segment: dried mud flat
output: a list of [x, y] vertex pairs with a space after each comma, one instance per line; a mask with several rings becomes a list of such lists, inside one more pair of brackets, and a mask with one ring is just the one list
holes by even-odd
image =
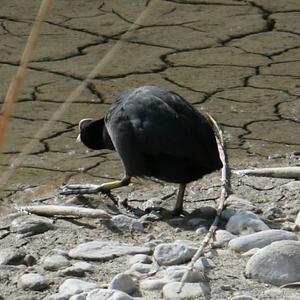
[[[45, 24], [22, 92], [16, 104], [4, 153], [0, 158], [1, 189], [0, 194], [0, 250], [9, 249], [11, 256], [5, 264], [5, 253], [1, 251], [0, 282], [0, 299], [68, 299], [72, 296], [54, 296], [66, 279], [75, 278], [95, 283], [97, 287], [107, 287], [115, 275], [133, 269], [129, 260], [132, 255], [123, 255], [104, 261], [86, 261], [92, 265], [70, 270], [62, 271], [85, 259], [71, 257], [69, 251], [80, 244], [96, 240], [106, 240], [152, 248], [147, 253], [152, 263], [155, 247], [165, 243], [173, 245], [180, 239], [199, 244], [211, 219], [203, 219], [200, 207], [215, 207], [220, 190], [219, 174], [214, 174], [190, 185], [186, 197], [186, 209], [195, 214], [187, 218], [152, 221], [144, 224], [144, 232], [118, 226], [106, 221], [85, 219], [31, 219], [34, 217], [6, 216], [13, 212], [16, 205], [33, 204], [61, 204], [112, 209], [111, 200], [104, 196], [80, 198], [58, 196], [58, 188], [64, 183], [98, 183], [122, 177], [122, 166], [114, 153], [104, 152], [94, 155], [75, 143], [78, 119], [103, 115], [115, 96], [125, 89], [146, 84], [157, 84], [178, 92], [198, 108], [211, 113], [221, 125], [225, 133], [230, 163], [233, 169], [262, 166], [299, 166], [299, 116], [300, 4], [298, 0], [274, 1], [263, 0], [243, 1], [226, 0], [190, 1], [151, 1], [146, 8], [145, 1], [71, 1], [55, 1]], [[299, 180], [240, 177], [233, 176], [233, 192], [245, 201], [238, 200], [236, 210], [253, 212], [269, 228], [293, 232], [299, 208]], [[213, 266], [208, 274], [211, 299], [230, 299], [239, 295], [262, 299], [300, 299], [299, 287], [282, 289], [255, 279], [245, 278], [244, 273], [249, 257], [237, 252], [225, 243], [207, 254]], [[40, 2], [19, 0], [6, 2], [1, 8], [0, 102], [3, 101], [10, 79], [15, 72]], [[173, 207], [175, 186], [150, 180], [136, 180], [133, 185], [115, 192], [120, 199], [128, 198], [130, 206], [143, 207], [154, 203], [169, 208]], [[126, 39], [104, 67], [85, 85], [82, 93], [63, 111], [62, 105], [74, 89], [80, 85], [92, 69], [111, 49], [143, 12], [141, 25]], [[24, 284], [26, 273], [37, 273], [45, 277], [39, 292]], [[161, 291], [146, 289], [139, 278], [140, 289], [133, 291], [133, 296], [145, 299], [158, 299]], [[64, 265], [50, 270], [45, 267], [45, 258], [54, 255], [65, 257]], [[10, 164], [17, 165], [16, 160], [29, 143], [23, 161], [8, 177]], [[248, 224], [238, 235], [249, 234], [253, 228]], [[168, 267], [163, 265], [154, 278], [165, 277], [161, 272]], [[229, 230], [225, 216], [219, 228]], [[36, 232], [35, 222], [46, 231], [41, 233]], [[54, 120], [53, 113], [62, 111]]]

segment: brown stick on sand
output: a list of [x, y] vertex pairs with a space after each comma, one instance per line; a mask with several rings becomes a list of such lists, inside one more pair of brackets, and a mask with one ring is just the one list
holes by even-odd
[[[218, 223], [224, 206], [224, 202], [231, 192], [230, 177], [230, 171], [226, 152], [222, 132], [215, 120], [209, 115], [207, 115], [209, 120], [212, 125], [214, 129], [219, 151], [220, 158], [223, 164], [222, 172], [221, 177], [221, 194], [219, 200], [219, 204], [217, 209], [217, 213], [213, 223], [210, 228], [208, 232], [204, 238], [197, 252], [196, 252], [188, 266], [187, 270], [181, 280], [181, 283], [179, 288], [178, 293], [180, 293], [187, 278], [190, 272], [194, 267], [195, 262], [203, 255], [205, 249], [209, 244], [217, 228]], [[205, 274], [203, 274], [203, 280], [205, 280]]]
[[33, 51], [36, 45], [41, 29], [41, 24], [45, 18], [52, 4], [53, 0], [43, 0], [42, 2], [35, 21], [28, 39], [24, 50], [21, 58], [19, 67], [15, 76], [11, 81], [8, 90], [3, 106], [1, 110], [0, 121], [0, 154], [3, 148], [9, 119], [11, 115], [17, 98], [20, 92], [25, 78], [27, 73], [27, 68], [32, 56]]

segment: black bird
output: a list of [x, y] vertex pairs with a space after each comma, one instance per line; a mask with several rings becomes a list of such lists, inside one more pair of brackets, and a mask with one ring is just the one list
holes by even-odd
[[132, 177], [154, 177], [168, 182], [180, 183], [174, 214], [182, 214], [184, 192], [187, 183], [194, 181], [222, 167], [212, 126], [209, 120], [180, 96], [175, 93], [156, 86], [144, 86], [139, 88], [129, 90], [119, 95], [109, 109], [105, 117], [98, 120], [86, 119], [81, 120], [79, 124], [80, 133], [77, 140], [80, 141], [90, 149], [109, 149], [117, 151], [124, 167], [125, 175], [121, 180], [103, 184], [90, 189], [82, 188], [76, 185], [67, 187], [72, 193], [90, 193], [105, 192], [118, 187], [128, 185]]

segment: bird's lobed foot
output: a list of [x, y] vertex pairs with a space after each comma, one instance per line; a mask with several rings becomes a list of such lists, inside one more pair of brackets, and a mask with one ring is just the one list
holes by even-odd
[[90, 184], [70, 184], [72, 185], [67, 185], [63, 187], [60, 191], [60, 194], [63, 195], [69, 195], [76, 194], [74, 195], [83, 194], [96, 194], [101, 192], [102, 193], [109, 193], [109, 190], [108, 190], [104, 187], [102, 185]]

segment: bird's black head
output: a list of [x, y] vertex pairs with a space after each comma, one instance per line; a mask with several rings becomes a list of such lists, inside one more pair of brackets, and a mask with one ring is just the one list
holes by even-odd
[[112, 144], [104, 123], [104, 118], [98, 120], [88, 119], [84, 119], [79, 122], [79, 130], [80, 132], [77, 139], [78, 142], [82, 142], [84, 145], [90, 149], [94, 150], [107, 149], [111, 149]]

